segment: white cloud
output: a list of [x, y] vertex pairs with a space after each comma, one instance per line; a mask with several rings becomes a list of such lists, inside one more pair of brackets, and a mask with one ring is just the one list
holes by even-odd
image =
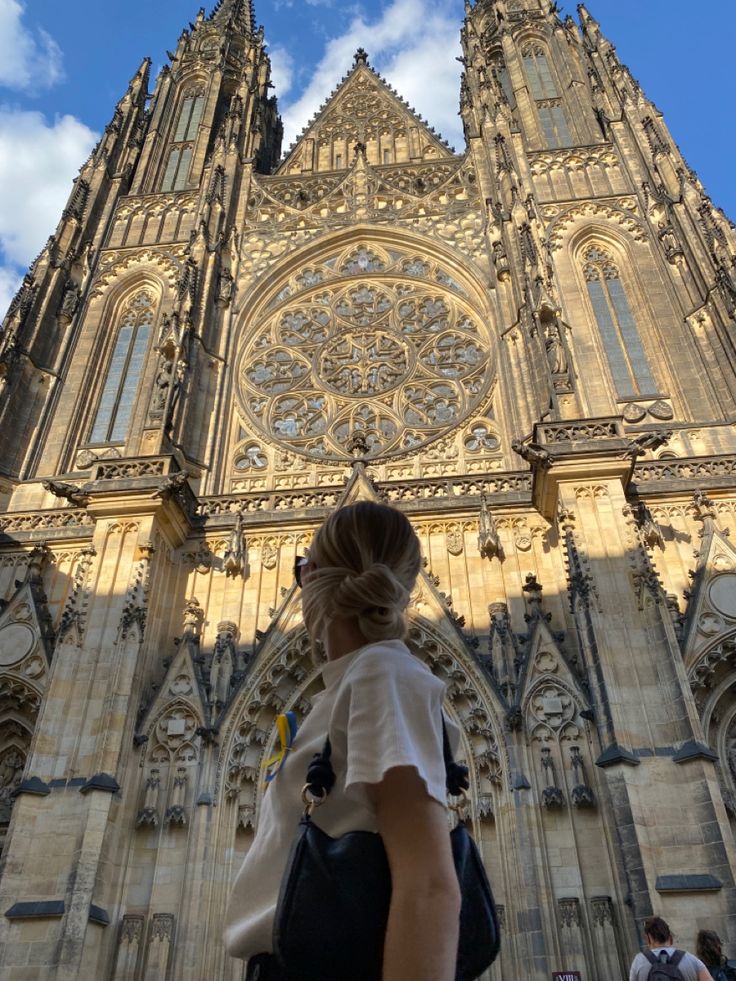
[[0, 266], [0, 323], [1, 323], [6, 311], [20, 286], [22, 281], [22, 275], [13, 269]]
[[375, 22], [356, 15], [344, 33], [327, 41], [323, 55], [307, 87], [296, 101], [285, 106], [282, 113], [285, 127], [284, 148], [288, 147], [352, 65], [355, 50], [361, 46], [368, 50], [371, 63], [406, 100], [453, 144], [460, 150], [464, 145], [462, 130], [458, 115], [459, 99], [459, 67], [455, 59], [460, 53], [457, 4], [449, 0], [394, 0]]
[[0, 0], [0, 85], [23, 91], [31, 91], [49, 87], [63, 79], [62, 52], [54, 40], [40, 28], [34, 35], [22, 22], [26, 7], [18, 0]]
[[50, 234], [54, 231], [71, 190], [73, 180], [97, 139], [97, 135], [73, 116], [66, 115], [49, 124], [41, 113], [24, 111], [0, 107], [0, 251], [2, 258], [0, 265], [0, 312], [4, 312], [10, 298], [7, 293], [39, 252]]
[[[296, 5], [295, 0], [272, 0], [273, 7], [277, 12], [285, 8], [292, 8]], [[334, 7], [337, 0], [306, 0], [307, 5], [313, 7]], [[296, 0], [297, 3], [302, 1], [300, 0]]]
[[269, 48], [269, 53], [272, 70], [272, 79], [276, 93], [281, 99], [291, 90], [294, 76], [294, 60], [291, 54], [282, 46], [277, 45]]

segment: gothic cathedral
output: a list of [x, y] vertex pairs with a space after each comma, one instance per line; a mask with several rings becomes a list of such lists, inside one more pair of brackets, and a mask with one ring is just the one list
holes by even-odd
[[359, 497], [389, 501], [411, 517], [426, 561], [411, 607], [410, 646], [447, 685], [446, 708], [460, 726], [472, 783], [472, 821], [499, 901], [505, 943], [487, 981], [547, 981], [554, 972], [578, 972], [582, 981], [624, 979], [646, 915], [664, 914], [685, 946], [706, 925], [736, 945], [736, 544], [727, 537], [736, 527], [736, 233], [682, 157], [663, 120], [584, 6], [576, 22], [545, 0], [476, 0], [465, 7], [460, 108], [468, 149], [457, 155], [374, 69], [362, 48], [319, 112], [284, 156], [269, 59], [248, 0], [221, 0], [189, 25], [149, 94], [149, 60], [138, 69], [74, 187], [56, 230], [28, 273], [0, 332], [0, 972], [5, 981], [189, 981], [242, 979], [243, 965], [226, 957], [220, 931], [230, 885], [258, 825], [264, 760], [274, 751], [276, 714], [291, 709], [302, 719], [321, 683], [302, 624], [292, 565], [328, 512]]

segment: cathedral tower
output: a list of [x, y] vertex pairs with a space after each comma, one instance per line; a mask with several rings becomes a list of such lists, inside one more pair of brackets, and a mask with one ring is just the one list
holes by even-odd
[[352, 500], [375, 496], [404, 510], [418, 531], [427, 563], [411, 607], [410, 646], [447, 685], [446, 709], [460, 726], [472, 780], [472, 818], [502, 912], [505, 944], [491, 981], [545, 980], [556, 970], [599, 981], [625, 976], [645, 916], [661, 912], [688, 946], [702, 925], [735, 942], [732, 821], [736, 820], [736, 584], [735, 405], [736, 234], [682, 157], [665, 123], [583, 5], [577, 22], [544, 0], [477, 0], [465, 8], [460, 109], [468, 148], [457, 155], [373, 68], [364, 49], [285, 156], [264, 39], [247, 0], [222, 0], [187, 28], [149, 95], [150, 61], [143, 61], [75, 184], [56, 231], [28, 273], [0, 332], [0, 967], [9, 981], [22, 978], [175, 981], [242, 977], [242, 966], [226, 958], [219, 935], [229, 888], [259, 820], [263, 764], [274, 748], [276, 714], [288, 709], [303, 719], [322, 683], [310, 657], [291, 569], [325, 515]]

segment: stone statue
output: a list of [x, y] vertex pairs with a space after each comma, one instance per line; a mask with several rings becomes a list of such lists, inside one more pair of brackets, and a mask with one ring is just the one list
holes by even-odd
[[734, 780], [736, 781], [736, 743], [731, 743], [728, 750], [728, 763], [731, 774]]
[[0, 790], [13, 788], [17, 781], [17, 774], [23, 769], [25, 761], [18, 752], [12, 751], [4, 757], [0, 763]]
[[567, 359], [564, 345], [561, 338], [559, 321], [556, 318], [546, 326], [545, 333], [545, 348], [550, 371], [553, 375], [566, 373], [568, 369]]
[[162, 412], [165, 407], [169, 390], [171, 386], [173, 369], [173, 362], [167, 359], [162, 361], [160, 368], [155, 381], [155, 385], [152, 403], [152, 411], [157, 412]]
[[513, 450], [531, 465], [538, 464], [546, 469], [550, 467], [552, 463], [551, 455], [542, 447], [536, 444], [526, 444], [519, 440], [513, 440], [511, 445]]
[[503, 559], [504, 555], [502, 546], [492, 514], [489, 508], [486, 495], [482, 492], [479, 519], [479, 531], [478, 546], [481, 557]]
[[246, 548], [243, 517], [242, 513], [238, 513], [235, 526], [230, 536], [228, 546], [223, 558], [223, 566], [227, 577], [234, 577], [244, 574], [246, 558]]
[[44, 489], [50, 492], [56, 497], [68, 500], [73, 505], [79, 507], [85, 507], [89, 501], [89, 495], [85, 494], [81, 488], [76, 485], [66, 482], [49, 480], [41, 482]]
[[80, 290], [76, 283], [69, 280], [65, 287], [57, 317], [60, 323], [65, 324], [69, 324], [73, 318], [79, 306], [80, 300]]

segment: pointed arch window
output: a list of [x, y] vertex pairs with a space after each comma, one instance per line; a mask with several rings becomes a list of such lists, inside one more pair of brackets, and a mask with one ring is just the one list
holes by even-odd
[[540, 44], [528, 44], [522, 50], [522, 61], [531, 96], [536, 104], [541, 128], [548, 148], [557, 148], [569, 146], [573, 143], [563, 105], [549, 65], [547, 54]]
[[590, 299], [618, 397], [627, 398], [645, 394], [655, 394], [657, 388], [618, 269], [610, 255], [598, 246], [591, 246], [585, 253], [584, 274]]
[[111, 360], [106, 377], [90, 438], [91, 443], [109, 443], [122, 442], [126, 439], [143, 371], [155, 313], [154, 299], [148, 291], [141, 291], [128, 303], [123, 312]]
[[558, 148], [572, 145], [572, 140], [563, 108], [556, 104], [539, 104], [538, 109], [540, 122], [547, 146], [551, 148]]
[[204, 103], [204, 90], [193, 90], [185, 93], [177, 121], [161, 187], [161, 191], [174, 191], [184, 189], [187, 184], [193, 155], [194, 145], [201, 120]]
[[535, 44], [526, 46], [522, 51], [522, 58], [525, 72], [532, 96], [535, 101], [558, 98], [559, 94], [550, 70], [546, 53], [541, 45]]

